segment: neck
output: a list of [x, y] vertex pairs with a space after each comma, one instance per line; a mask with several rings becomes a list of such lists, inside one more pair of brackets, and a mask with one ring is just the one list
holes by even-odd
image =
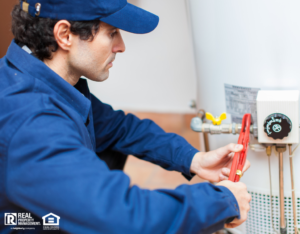
[[53, 59], [45, 59], [43, 62], [51, 69], [55, 72], [62, 78], [73, 86], [77, 83], [80, 77], [80, 75], [75, 73], [74, 71], [68, 63], [67, 54], [63, 52], [58, 49], [58, 51], [54, 52], [52, 58]]

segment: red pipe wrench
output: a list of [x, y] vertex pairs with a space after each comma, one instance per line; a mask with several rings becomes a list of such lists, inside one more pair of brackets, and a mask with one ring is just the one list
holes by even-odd
[[251, 114], [247, 113], [243, 117], [240, 135], [239, 134], [238, 144], [244, 145], [243, 146], [243, 150], [234, 154], [234, 156], [230, 172], [229, 179], [230, 181], [237, 182], [239, 181], [242, 175], [242, 171], [246, 160], [248, 148], [248, 144], [250, 140], [250, 132], [251, 118]]

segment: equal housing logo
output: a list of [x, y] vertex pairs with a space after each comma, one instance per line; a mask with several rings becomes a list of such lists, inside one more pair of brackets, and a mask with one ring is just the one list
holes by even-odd
[[42, 217], [43, 221], [43, 230], [59, 230], [59, 221], [60, 217], [52, 213], [50, 213]]
[[[31, 213], [5, 213], [4, 218], [4, 224], [6, 225], [19, 226], [17, 227], [13, 227], [13, 229], [17, 229], [21, 226], [23, 226], [23, 229], [31, 229], [42, 224], [40, 221], [36, 221], [32, 216]], [[42, 217], [43, 221], [43, 230], [59, 230], [59, 222], [60, 218], [58, 215], [51, 213], [48, 214]]]

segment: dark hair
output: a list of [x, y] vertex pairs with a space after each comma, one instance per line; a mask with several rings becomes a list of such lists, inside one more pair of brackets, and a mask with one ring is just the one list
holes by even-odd
[[[53, 30], [55, 25], [59, 20], [52, 19], [48, 18], [44, 18], [34, 17], [23, 11], [20, 7], [20, 5], [16, 5], [12, 12], [12, 32], [15, 38], [15, 42], [18, 44], [22, 44], [28, 46], [37, 57], [41, 60], [47, 59], [51, 59], [53, 52], [57, 51], [58, 45], [55, 39], [53, 34]], [[69, 21], [71, 25], [70, 29], [72, 33], [79, 36], [81, 40], [88, 40], [92, 41], [99, 30], [100, 26], [100, 20], [94, 20], [92, 21]]]

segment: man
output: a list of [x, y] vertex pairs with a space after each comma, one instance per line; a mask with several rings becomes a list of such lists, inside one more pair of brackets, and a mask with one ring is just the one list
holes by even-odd
[[[9, 48], [5, 57], [0, 60], [0, 162], [1, 170], [0, 208], [2, 217], [6, 213], [29, 212], [40, 218], [51, 212], [60, 216], [60, 231], [69, 233], [211, 233], [224, 227], [236, 227], [246, 220], [250, 199], [244, 184], [227, 181], [232, 158], [231, 152], [239, 152], [243, 146], [232, 144], [208, 153], [199, 152], [178, 135], [170, 133], [166, 133], [150, 120], [140, 120], [133, 115], [114, 110], [97, 99], [89, 92], [86, 80], [79, 78], [83, 76], [95, 81], [106, 81], [117, 54], [125, 51], [125, 46], [120, 33], [120, 29], [135, 33], [148, 33], [158, 25], [158, 16], [129, 4], [124, 0], [61, 1], [57, 0], [28, 0], [15, 7], [12, 13], [12, 31], [15, 37]], [[219, 183], [215, 185], [208, 183], [180, 186], [174, 190], [158, 190], [150, 191], [130, 185], [129, 178], [120, 170], [111, 169], [122, 169], [127, 154], [132, 154], [140, 158], [157, 164], [168, 170], [178, 170], [190, 179], [195, 173], [202, 178]], [[8, 226], [1, 226], [1, 232], [9, 233], [12, 229]], [[244, 171], [250, 166], [247, 161]]]

